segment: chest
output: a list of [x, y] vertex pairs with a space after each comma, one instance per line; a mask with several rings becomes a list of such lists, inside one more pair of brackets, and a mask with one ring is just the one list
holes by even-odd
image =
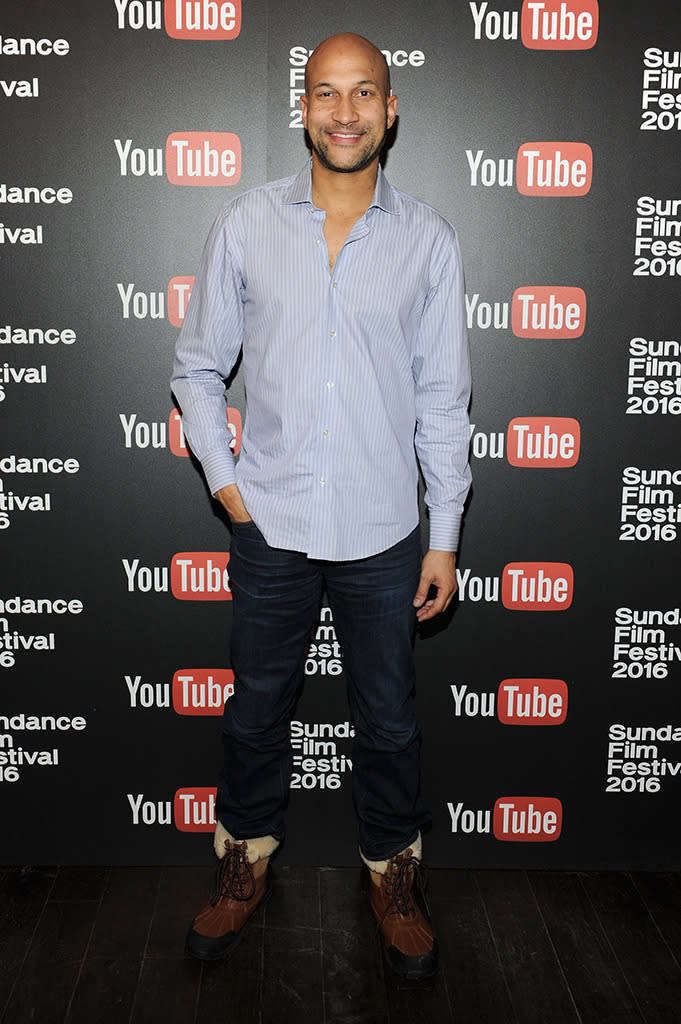
[[[269, 346], [279, 337], [283, 344], [294, 338], [318, 338], [321, 324], [343, 318], [345, 331], [362, 334], [367, 323], [371, 323], [372, 337], [379, 339], [401, 329], [421, 315], [429, 283], [427, 254], [420, 251], [420, 237], [413, 238], [397, 231], [399, 224], [387, 217], [375, 217], [369, 225], [357, 224], [357, 218], [332, 216], [311, 218], [306, 210], [285, 209], [269, 222], [264, 236], [248, 235], [240, 259], [241, 293], [246, 331], [249, 336], [262, 332]], [[334, 322], [328, 329], [339, 330]]]
[[358, 216], [334, 216], [327, 214], [325, 219], [323, 232], [327, 247], [329, 262], [329, 272], [332, 272], [338, 256], [353, 226], [359, 218]]

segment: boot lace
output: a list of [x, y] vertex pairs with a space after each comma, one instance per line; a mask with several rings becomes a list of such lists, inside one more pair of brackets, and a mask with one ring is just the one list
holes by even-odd
[[420, 861], [414, 857], [407, 854], [390, 863], [384, 876], [385, 895], [388, 901], [382, 919], [393, 913], [397, 913], [404, 917], [410, 915], [415, 908], [415, 902], [413, 896], [413, 889], [416, 885], [425, 903], [423, 876]]
[[246, 857], [246, 849], [245, 844], [226, 845], [226, 852], [219, 865], [217, 874], [216, 891], [210, 902], [214, 907], [223, 898], [229, 898], [239, 901], [248, 901], [255, 894], [255, 879], [250, 865]]

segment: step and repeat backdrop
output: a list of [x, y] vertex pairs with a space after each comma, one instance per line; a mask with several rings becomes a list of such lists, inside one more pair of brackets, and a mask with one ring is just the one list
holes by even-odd
[[[230, 664], [229, 527], [205, 488], [168, 387], [173, 351], [205, 237], [222, 204], [244, 189], [296, 172], [308, 158], [299, 105], [307, 56], [324, 36], [346, 29], [366, 35], [385, 52], [399, 99], [399, 122], [384, 163], [390, 181], [437, 207], [458, 228], [466, 266], [466, 303], [474, 372], [470, 446], [474, 478], [458, 560], [459, 597], [446, 618], [421, 629], [416, 644], [425, 790], [434, 815], [426, 852], [434, 867], [681, 868], [677, 811], [681, 782], [681, 619], [680, 615], [681, 425], [681, 11], [665, 1], [591, 0], [399, 0], [388, 7], [361, 2], [276, 4], [270, 0], [13, 0], [0, 21], [0, 98], [3, 139], [0, 178], [0, 547], [0, 791], [3, 863], [202, 863], [210, 860], [222, 708], [235, 686]], [[284, 860], [294, 863], [356, 864], [356, 831], [350, 796], [353, 730], [345, 702], [342, 655], [326, 603], [307, 655], [304, 684], [291, 729], [294, 759]], [[246, 404], [238, 371], [227, 392], [227, 416], [237, 454]], [[361, 424], [347, 424], [348, 445], [362, 437]]]

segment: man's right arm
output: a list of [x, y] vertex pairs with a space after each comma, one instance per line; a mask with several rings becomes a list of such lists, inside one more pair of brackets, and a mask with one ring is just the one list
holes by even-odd
[[241, 299], [241, 275], [227, 239], [227, 219], [224, 212], [214, 224], [204, 248], [185, 318], [177, 341], [171, 386], [181, 408], [183, 429], [192, 451], [201, 462], [210, 491], [217, 496], [227, 488], [234, 487], [226, 496], [220, 494], [219, 499], [231, 516], [229, 505], [234, 511], [234, 518], [248, 518], [243, 512], [243, 502], [235, 499], [236, 479], [234, 460], [230, 446], [232, 438], [227, 422], [224, 379], [229, 375], [238, 357], [243, 337], [243, 309]]
[[235, 484], [230, 484], [218, 490], [214, 496], [222, 505], [226, 511], [230, 519], [235, 522], [248, 522], [251, 518], [246, 508], [237, 485]]

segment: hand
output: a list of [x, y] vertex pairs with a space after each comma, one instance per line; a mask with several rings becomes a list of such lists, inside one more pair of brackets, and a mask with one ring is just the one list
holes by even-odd
[[[450, 603], [457, 589], [455, 553], [430, 549], [423, 559], [420, 581], [418, 589], [412, 602], [417, 609], [416, 617], [420, 622], [431, 618], [445, 610]], [[428, 593], [431, 586], [435, 587], [437, 592], [435, 597], [427, 599]]]
[[237, 522], [246, 522], [252, 520], [245, 506], [239, 490], [237, 484], [231, 484], [222, 488], [215, 493], [215, 498], [222, 504], [231, 520]]

